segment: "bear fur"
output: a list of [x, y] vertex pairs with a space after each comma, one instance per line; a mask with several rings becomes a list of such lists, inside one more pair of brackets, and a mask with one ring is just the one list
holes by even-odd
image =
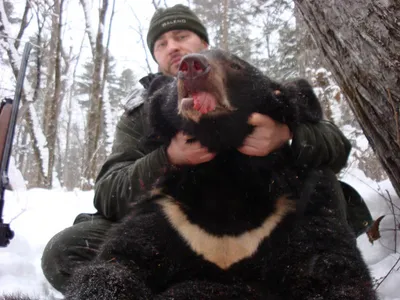
[[220, 50], [208, 50], [198, 54], [189, 55], [183, 58], [177, 79], [161, 76], [154, 80], [148, 91], [147, 110], [150, 128], [143, 142], [156, 148], [162, 145], [166, 147], [177, 132], [182, 130], [217, 154], [213, 160], [204, 164], [169, 168], [150, 193], [133, 204], [130, 213], [108, 233], [108, 237], [95, 260], [77, 271], [72, 278], [65, 297], [70, 300], [213, 299], [320, 300], [377, 300], [368, 269], [357, 247], [355, 237], [347, 223], [343, 196], [334, 173], [326, 168], [312, 169], [296, 166], [289, 144], [265, 157], [249, 157], [236, 150], [253, 129], [247, 122], [251, 113], [256, 112], [268, 115], [293, 129], [302, 122], [319, 122], [322, 118], [321, 107], [310, 85], [304, 80], [296, 80], [286, 84], [276, 83], [265, 76], [258, 69], [235, 56]]

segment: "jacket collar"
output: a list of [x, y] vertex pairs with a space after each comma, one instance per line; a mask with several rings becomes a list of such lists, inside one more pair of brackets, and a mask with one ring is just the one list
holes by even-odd
[[146, 76], [142, 77], [139, 81], [146, 90], [148, 89], [152, 81], [156, 78], [162, 75], [162, 73], [160, 72], [156, 73], [150, 73]]

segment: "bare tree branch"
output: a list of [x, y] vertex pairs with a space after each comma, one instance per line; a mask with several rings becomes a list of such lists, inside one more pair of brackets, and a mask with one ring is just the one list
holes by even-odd
[[18, 125], [25, 119], [25, 114], [28, 110], [29, 105], [37, 100], [39, 95], [41, 85], [42, 73], [41, 64], [42, 66], [42, 47], [40, 46], [42, 43], [42, 33], [46, 19], [45, 15], [41, 21], [41, 15], [38, 9], [34, 9], [34, 5], [33, 7], [31, 3], [31, 8], [35, 13], [38, 30], [36, 34], [37, 39], [37, 43], [36, 48], [37, 48], [36, 57], [36, 83], [33, 91], [33, 95], [31, 101], [23, 103], [19, 111], [18, 118]]
[[28, 14], [31, 6], [29, 2], [29, 0], [27, 0], [25, 6], [23, 15], [19, 31], [16, 39], [14, 43], [14, 47], [17, 49], [18, 49], [20, 44], [20, 40], [22, 37], [25, 30], [29, 24], [30, 23], [30, 19], [28, 22]]
[[[39, 166], [38, 171], [38, 185], [36, 186], [41, 186], [46, 183], [47, 179], [45, 172], [43, 156], [47, 156], [44, 152], [47, 150], [41, 142], [41, 137], [43, 137], [43, 132], [38, 128], [38, 124], [34, 124], [35, 120], [36, 114], [35, 108], [31, 105], [29, 105], [25, 120], [26, 120], [27, 126], [28, 131], [33, 142], [32, 145], [34, 153], [34, 156]], [[12, 70], [15, 78], [19, 77], [18, 76], [19, 68], [18, 63], [21, 59], [13, 43], [8, 39], [9, 35], [10, 37], [11, 27], [9, 23], [8, 17], [5, 13], [4, 2], [0, 0], [0, 22], [3, 24], [0, 27], [0, 33], [5, 41], [7, 46], [6, 51], [9, 59], [11, 63]], [[21, 100], [22, 104], [26, 103], [26, 95], [30, 93], [31, 89], [28, 82], [25, 81], [22, 94]]]
[[[86, 32], [81, 39], [80, 49], [76, 58], [76, 62], [72, 74], [72, 83], [67, 90], [69, 95], [68, 100], [67, 113], [68, 115], [66, 133], [66, 139], [64, 159], [64, 166], [69, 166], [70, 160], [70, 153], [71, 135], [72, 113], [72, 98], [73, 92], [76, 82], [76, 74], [78, 67], [84, 44]], [[74, 187], [70, 184], [70, 176], [69, 176], [72, 171], [71, 169], [67, 167], [64, 171], [63, 175], [63, 179], [64, 185], [68, 187], [66, 188], [70, 188]]]
[[154, 0], [152, 0], [152, 3], [155, 9], [157, 10], [159, 8], [161, 0], [158, 0], [157, 2]]
[[147, 46], [145, 41], [143, 32], [144, 32], [142, 25], [137, 15], [134, 11], [132, 7], [130, 5], [130, 8], [136, 20], [137, 20], [138, 28], [135, 28], [131, 26], [132, 29], [136, 31], [136, 32], [139, 36], [141, 41], [143, 52], [144, 50], [146, 65], [147, 65], [148, 73], [152, 73], [152, 70], [150, 65], [148, 52], [147, 50]]

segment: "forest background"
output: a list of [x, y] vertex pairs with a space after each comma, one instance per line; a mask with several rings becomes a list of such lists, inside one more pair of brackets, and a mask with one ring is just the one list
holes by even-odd
[[124, 99], [140, 78], [158, 69], [149, 52], [145, 42], [148, 24], [152, 14], [156, 8], [181, 3], [191, 6], [204, 22], [209, 31], [211, 46], [228, 50], [258, 66], [270, 77], [279, 80], [286, 80], [296, 77], [304, 77], [310, 80], [322, 102], [326, 117], [342, 129], [354, 146], [348, 166], [357, 165], [370, 179], [383, 180], [387, 177], [350, 109], [345, 96], [329, 71], [325, 67], [322, 58], [292, 0], [248, 1], [231, 0], [219, 1], [116, 1], [62, 0], [50, 1], [40, 0], [16, 1], [0, 0], [0, 7], [0, 70], [0, 98], [13, 97], [14, 89], [24, 43], [30, 41], [34, 46], [30, 58], [13, 150], [16, 166], [22, 173], [28, 187], [62, 187], [68, 190], [77, 188], [91, 190], [98, 171], [111, 149], [116, 122], [123, 111]]

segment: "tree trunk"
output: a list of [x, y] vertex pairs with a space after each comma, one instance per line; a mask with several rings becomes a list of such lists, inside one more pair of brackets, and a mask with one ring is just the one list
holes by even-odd
[[229, 38], [228, 34], [229, 36], [228, 30], [229, 32], [228, 17], [229, 19], [228, 13], [229, 7], [228, 9], [229, 3], [229, 1], [228, 0], [224, 0], [222, 4], [223, 8], [222, 21], [222, 49], [228, 51], [229, 49], [228, 42]]
[[329, 67], [342, 89], [348, 97], [349, 103], [373, 149], [379, 158], [391, 181], [398, 195], [400, 195], [400, 140], [399, 117], [400, 95], [400, 27], [400, 2], [393, 0], [350, 0], [294, 0], [298, 7], [317, 45], [327, 61]]
[[112, 114], [110, 102], [110, 98], [105, 99], [105, 94], [106, 78], [109, 71], [110, 57], [110, 53], [109, 49], [111, 37], [111, 33], [114, 15], [115, 13], [115, 0], [113, 2], [109, 24], [108, 32], [107, 41], [104, 51], [104, 55], [103, 79], [101, 89], [101, 93], [103, 101], [103, 115], [102, 113], [103, 119], [103, 133], [105, 141], [105, 154], [108, 156], [111, 152], [113, 138], [110, 134], [113, 128], [109, 128], [114, 126], [112, 119]]
[[[71, 168], [73, 160], [71, 155], [72, 133], [73, 124], [72, 120], [73, 108], [73, 92], [75, 89], [76, 79], [76, 75], [82, 51], [84, 45], [85, 35], [81, 41], [80, 49], [76, 57], [75, 62], [74, 68], [72, 70], [72, 74], [67, 74], [68, 78], [71, 78], [71, 82], [65, 88], [67, 103], [67, 114], [68, 116], [67, 121], [67, 125], [65, 139], [66, 139], [65, 146], [63, 168], [63, 184], [68, 190], [72, 190], [75, 187], [80, 185], [78, 184], [75, 185], [76, 181], [76, 177], [80, 178], [81, 174], [78, 176], [73, 176], [72, 173], [79, 173], [81, 169]], [[72, 60], [67, 64], [69, 70]], [[81, 155], [80, 164], [82, 160], [82, 156]], [[68, 58], [71, 59], [72, 55]]]
[[56, 17], [53, 21], [52, 30], [52, 40], [55, 44], [54, 53], [50, 53], [54, 56], [54, 64], [52, 68], [54, 67], [54, 89], [53, 94], [45, 108], [47, 112], [45, 116], [45, 131], [49, 150], [48, 169], [49, 188], [52, 188], [53, 178], [53, 173], [55, 162], [56, 144], [56, 140], [58, 128], [58, 122], [61, 103], [61, 54], [62, 44], [61, 40], [62, 14], [63, 0], [59, 1], [58, 0], [54, 2], [54, 12]]
[[[50, 129], [51, 123], [50, 121], [51, 117], [52, 104], [54, 95], [54, 90], [55, 80], [54, 76], [56, 68], [56, 59], [57, 55], [56, 51], [58, 40], [59, 15], [60, 9], [59, 1], [56, 0], [52, 9], [51, 22], [51, 35], [50, 37], [48, 54], [49, 56], [46, 75], [45, 92], [44, 102], [43, 125], [43, 131], [47, 140], [50, 133], [51, 127]], [[48, 152], [51, 152], [50, 148]]]
[[97, 173], [97, 152], [99, 144], [102, 107], [102, 96], [101, 92], [102, 80], [106, 80], [102, 76], [102, 70], [104, 61], [104, 51], [103, 40], [105, 24], [105, 20], [108, 4], [108, 0], [103, 0], [101, 10], [100, 8], [99, 20], [94, 57], [94, 68], [91, 92], [90, 97], [90, 107], [88, 113], [88, 119], [86, 131], [86, 139], [87, 143], [85, 160], [86, 168], [84, 176], [85, 181], [82, 186], [82, 189], [87, 190], [93, 188], [94, 180]]

